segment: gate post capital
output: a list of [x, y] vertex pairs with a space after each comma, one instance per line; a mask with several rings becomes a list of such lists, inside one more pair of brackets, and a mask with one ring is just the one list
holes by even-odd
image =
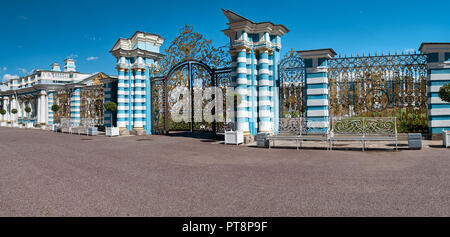
[[305, 66], [308, 73], [318, 72], [323, 71], [327, 69], [327, 61], [335, 56], [336, 54], [334, 50], [330, 48], [326, 48], [328, 49], [321, 49], [307, 50], [297, 51], [305, 61]]
[[422, 43], [419, 48], [419, 49], [422, 53], [427, 55], [428, 69], [450, 68], [450, 43]]

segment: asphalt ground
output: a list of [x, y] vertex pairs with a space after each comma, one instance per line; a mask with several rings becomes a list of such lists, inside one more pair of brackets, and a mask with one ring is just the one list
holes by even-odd
[[361, 153], [360, 149], [327, 151], [319, 148], [310, 148], [299, 150], [287, 148], [266, 149], [246, 146], [225, 145], [221, 142], [204, 138], [156, 135], [148, 136], [107, 137], [101, 136], [91, 137], [57, 133], [32, 129], [0, 128], [0, 216], [450, 216], [450, 150], [437, 146], [416, 150], [402, 149], [396, 153], [391, 146], [387, 149], [374, 149]]

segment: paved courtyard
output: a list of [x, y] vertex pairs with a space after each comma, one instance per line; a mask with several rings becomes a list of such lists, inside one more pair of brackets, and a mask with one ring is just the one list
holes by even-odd
[[276, 148], [271, 150], [245, 146], [226, 145], [207, 139], [176, 136], [117, 137], [113, 138], [80, 136], [28, 129], [0, 128], [0, 216], [450, 216], [450, 150], [434, 146], [418, 150], [372, 150], [364, 152], [357, 150], [345, 150], [329, 151], [318, 149], [307, 149], [301, 150]]

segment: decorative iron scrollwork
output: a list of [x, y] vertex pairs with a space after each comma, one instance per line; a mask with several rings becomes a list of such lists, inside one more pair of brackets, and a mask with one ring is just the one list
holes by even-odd
[[304, 62], [299, 53], [291, 49], [284, 57], [279, 64], [280, 96], [280, 103], [281, 113], [280, 115], [282, 118], [288, 115], [292, 117], [298, 117], [303, 116], [305, 109], [306, 94], [305, 71], [305, 66]]
[[427, 66], [427, 59], [426, 55], [418, 54], [407, 54], [405, 55], [388, 55], [355, 57], [333, 58], [328, 61], [329, 94], [330, 116], [333, 120], [357, 116], [370, 117], [395, 117], [399, 118], [400, 132], [427, 132], [428, 127], [426, 115], [427, 111], [426, 103], [427, 99], [426, 88]]

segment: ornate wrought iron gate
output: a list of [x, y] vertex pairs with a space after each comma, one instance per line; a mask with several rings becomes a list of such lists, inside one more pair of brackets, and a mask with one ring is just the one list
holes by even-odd
[[165, 119], [165, 82], [164, 77], [160, 76], [158, 77], [154, 77], [150, 79], [151, 87], [151, 125], [153, 134], [163, 134], [165, 131], [165, 123], [164, 125]]
[[97, 84], [99, 85], [94, 85], [83, 87], [81, 90], [81, 96], [80, 113], [82, 124], [85, 120], [90, 126], [104, 126], [104, 112], [103, 99], [104, 95], [103, 88], [103, 84]]
[[70, 91], [67, 89], [62, 89], [64, 90], [60, 90], [56, 91], [54, 99], [54, 104], [55, 104], [59, 106], [59, 110], [54, 114], [54, 123], [60, 123], [62, 118], [69, 119], [70, 117]]
[[280, 132], [287, 132], [300, 133], [299, 129], [304, 128], [304, 116], [306, 104], [306, 84], [305, 77], [306, 75], [304, 62], [299, 53], [291, 49], [280, 62], [278, 66], [279, 70], [279, 80], [280, 112]]
[[426, 56], [421, 54], [404, 54], [400, 55], [395, 55], [351, 57], [334, 58], [329, 60], [328, 65], [330, 116], [331, 120], [354, 117], [397, 117], [400, 132], [421, 132], [426, 133], [428, 128], [427, 123], [427, 106], [426, 83], [427, 71], [426, 67], [427, 61]]
[[[226, 92], [226, 87], [231, 85], [231, 68], [214, 69], [202, 62], [193, 59], [183, 61], [177, 64], [170, 69], [167, 75], [160, 77], [155, 77], [151, 78], [152, 127], [153, 133], [167, 133], [170, 131], [204, 131], [214, 133], [224, 131], [229, 125], [229, 121], [223, 122], [206, 122], [202, 116], [202, 112], [208, 102], [204, 99], [194, 100], [195, 95], [202, 97], [202, 94], [206, 88], [211, 87], [221, 88], [223, 96]], [[183, 90], [186, 89], [189, 91], [189, 104], [188, 119], [180, 122], [174, 119], [171, 112], [175, 104], [182, 99], [182, 93], [178, 93], [178, 98], [173, 96], [175, 90]], [[224, 95], [223, 101], [225, 107], [226, 99]], [[213, 100], [218, 101], [214, 94]], [[215, 107], [212, 112], [215, 113]]]

